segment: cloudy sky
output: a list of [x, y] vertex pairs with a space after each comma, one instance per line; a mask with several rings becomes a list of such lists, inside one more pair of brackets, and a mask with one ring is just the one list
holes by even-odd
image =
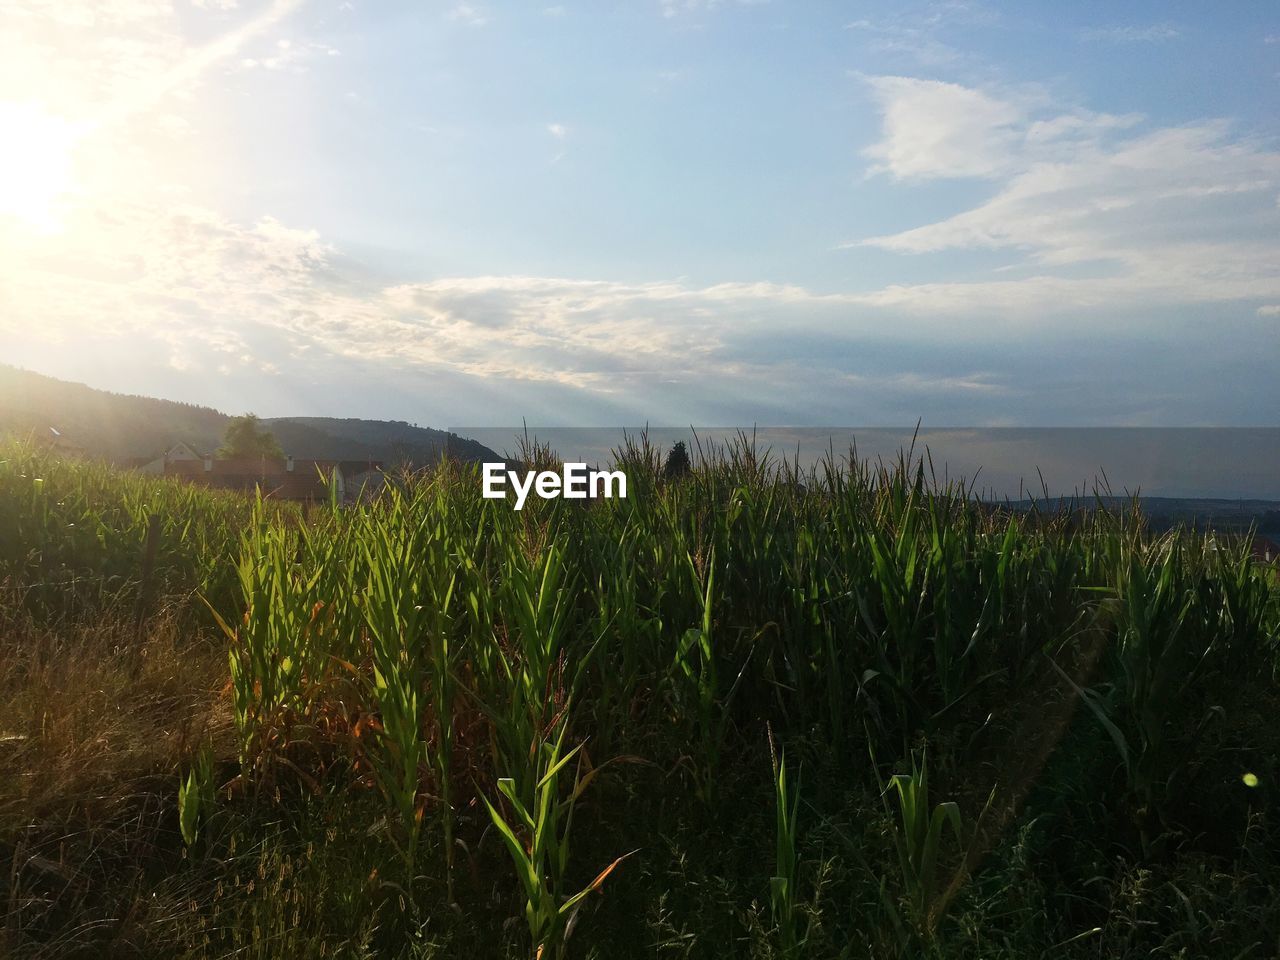
[[674, 423], [1013, 425], [1275, 425], [1280, 407], [1280, 13], [1272, 3], [937, 3], [642, 0], [501, 3], [368, 0], [0, 0], [0, 361], [110, 389], [261, 413], [386, 417], [436, 425]]

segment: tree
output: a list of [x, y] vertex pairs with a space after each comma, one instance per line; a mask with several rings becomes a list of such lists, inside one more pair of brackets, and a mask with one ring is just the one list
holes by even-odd
[[677, 479], [688, 474], [691, 469], [691, 463], [684, 441], [677, 441], [668, 454], [664, 467], [663, 474], [665, 479]]
[[261, 457], [280, 459], [284, 457], [283, 451], [273, 434], [262, 425], [258, 417], [251, 412], [242, 416], [233, 418], [226, 428], [222, 445], [217, 452], [220, 458], [229, 459], [249, 459]]

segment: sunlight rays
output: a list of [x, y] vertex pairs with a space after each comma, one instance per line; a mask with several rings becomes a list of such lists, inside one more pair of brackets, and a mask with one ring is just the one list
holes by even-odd
[[[113, 156], [122, 152], [106, 142], [105, 137], [158, 110], [170, 96], [190, 86], [215, 65], [235, 55], [245, 45], [302, 7], [304, 0], [274, 0], [257, 15], [209, 43], [191, 50], [166, 69], [161, 65], [133, 81], [103, 106], [95, 105], [90, 98], [99, 91], [91, 85], [81, 90], [79, 101], [60, 104], [55, 113], [43, 99], [45, 91], [65, 89], [62, 73], [80, 60], [71, 49], [36, 75], [23, 74], [20, 86], [11, 81], [0, 93], [0, 135], [7, 147], [0, 152], [0, 228], [9, 234], [46, 237], [62, 234], [78, 200], [108, 200], [120, 189], [122, 175], [137, 167], [139, 157], [155, 156], [157, 150], [147, 137], [132, 130], [123, 137], [134, 151], [131, 156]], [[78, 175], [90, 171], [93, 178]]]

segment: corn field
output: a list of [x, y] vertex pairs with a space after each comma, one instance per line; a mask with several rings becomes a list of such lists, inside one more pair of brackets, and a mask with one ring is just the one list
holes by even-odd
[[1244, 543], [1186, 530], [1154, 537], [1135, 512], [1022, 513], [976, 502], [963, 486], [935, 482], [926, 459], [874, 465], [834, 459], [805, 474], [740, 439], [678, 480], [663, 480], [660, 453], [639, 440], [616, 453], [630, 496], [593, 502], [531, 499], [522, 511], [480, 496], [479, 469], [453, 463], [394, 481], [374, 501], [310, 511], [52, 459], [17, 445], [0, 452], [0, 580], [6, 604], [41, 622], [138, 609], [149, 516], [162, 518], [149, 590], [182, 608], [193, 635], [216, 638], [226, 661], [226, 745], [211, 734], [173, 774], [172, 820], [190, 911], [158, 921], [171, 953], [206, 956], [982, 956], [1115, 956], [1276, 955], [1280, 916], [1265, 892], [1280, 876], [1265, 797], [1274, 797], [1280, 598], [1276, 570], [1253, 562]]

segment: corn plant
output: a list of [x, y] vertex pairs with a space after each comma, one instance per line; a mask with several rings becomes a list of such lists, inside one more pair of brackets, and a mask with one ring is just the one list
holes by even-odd
[[[1181, 761], [1212, 720], [1225, 712], [1222, 704], [1204, 701], [1205, 678], [1222, 671], [1237, 677], [1244, 673], [1246, 663], [1257, 663], [1265, 640], [1265, 589], [1253, 585], [1257, 574], [1237, 558], [1222, 558], [1215, 543], [1169, 535], [1149, 545], [1133, 537], [1114, 543], [1115, 598], [1106, 609], [1116, 628], [1116, 682], [1101, 689], [1083, 689], [1067, 678], [1113, 740], [1124, 769], [1127, 789], [1137, 804], [1135, 813], [1144, 850], [1150, 850], [1157, 839], [1152, 827], [1162, 824], [1164, 801], [1185, 767]], [[1189, 714], [1194, 722], [1178, 737], [1175, 719]]]
[[565, 894], [574, 806], [596, 772], [591, 769], [584, 774], [581, 762], [565, 797], [560, 778], [567, 765], [581, 754], [581, 743], [565, 753], [564, 744], [568, 726], [561, 720], [557, 734], [536, 745], [532, 790], [522, 793], [514, 777], [499, 778], [498, 789], [514, 816], [509, 819], [485, 796], [484, 804], [514, 864], [525, 898], [524, 914], [536, 958], [561, 958], [584, 901], [593, 892], [599, 891], [606, 879], [628, 855], [616, 859], [583, 888], [572, 895]]
[[730, 707], [746, 672], [745, 662], [728, 691], [722, 693], [719, 679], [718, 656], [713, 640], [715, 589], [715, 555], [713, 550], [706, 563], [705, 584], [701, 580], [693, 557], [687, 557], [687, 569], [692, 583], [698, 587], [701, 615], [698, 626], [686, 629], [677, 642], [673, 672], [680, 704], [696, 720], [697, 740], [692, 770], [696, 793], [707, 805], [715, 805], [715, 775], [728, 731], [731, 716]]
[[240, 757], [244, 765], [256, 765], [272, 748], [287, 740], [290, 723], [306, 710], [305, 699], [307, 684], [321, 673], [329, 653], [327, 643], [329, 610], [316, 591], [318, 576], [296, 564], [297, 538], [289, 529], [269, 523], [260, 502], [247, 536], [238, 568], [245, 611], [239, 626], [234, 627], [208, 605], [230, 644], [228, 655], [235, 723], [240, 736]]
[[[17, 592], [12, 596], [28, 613], [45, 622], [68, 616], [94, 615], [119, 602], [134, 603], [141, 589], [142, 557], [149, 517], [158, 516], [161, 532], [150, 585], [162, 596], [204, 594], [220, 605], [230, 602], [235, 592], [234, 566], [226, 561], [235, 553], [241, 531], [255, 508], [251, 500], [239, 495], [189, 486], [171, 480], [115, 470], [101, 463], [64, 460], [30, 442], [0, 441], [0, 580]], [[183, 610], [202, 619], [203, 608]], [[273, 517], [289, 512], [273, 506]]]
[[927, 941], [932, 940], [938, 922], [946, 904], [944, 880], [951, 878], [943, 874], [939, 861], [944, 836], [949, 826], [957, 843], [962, 844], [962, 824], [958, 804], [946, 801], [930, 808], [927, 759], [922, 757], [918, 763], [913, 756], [911, 774], [894, 774], [883, 791], [888, 809], [888, 794], [892, 792], [896, 801], [897, 817], [893, 839], [898, 858], [901, 878], [911, 919], [918, 933]]
[[447, 861], [452, 864], [452, 813], [449, 800], [448, 746], [451, 714], [448, 643], [449, 613], [457, 577], [448, 561], [449, 545], [442, 528], [427, 519], [412, 519], [399, 512], [392, 521], [376, 524], [362, 541], [369, 578], [364, 601], [365, 621], [369, 630], [372, 656], [372, 687], [380, 722], [379, 749], [372, 752], [371, 761], [378, 783], [399, 818], [399, 830], [392, 834], [397, 849], [411, 868], [414, 862], [425, 808], [420, 788], [424, 773], [431, 765], [430, 746], [426, 737], [428, 680], [437, 692], [439, 738], [436, 746], [443, 759], [434, 764], [441, 785], [441, 822]]
[[773, 757], [775, 797], [775, 874], [770, 880], [770, 905], [783, 956], [796, 956], [803, 945], [799, 929], [797, 831], [799, 804], [799, 780], [793, 788], [788, 782], [785, 754]]
[[554, 546], [541, 558], [527, 556], [522, 545], [508, 536], [494, 545], [500, 550], [506, 575], [495, 604], [475, 590], [471, 597], [472, 615], [483, 616], [482, 636], [477, 639], [480, 667], [476, 673], [478, 703], [492, 722], [494, 764], [511, 771], [523, 796], [528, 794], [532, 770], [527, 761], [537, 752], [534, 745], [544, 741], [560, 724], [572, 690], [581, 677], [589, 658], [585, 657], [570, 666], [566, 646], [571, 635], [573, 583], [560, 548]]
[[921, 686], [918, 677], [922, 669], [928, 638], [927, 605], [929, 567], [922, 560], [917, 541], [917, 515], [913, 493], [900, 503], [895, 501], [896, 527], [870, 528], [865, 531], [865, 546], [871, 558], [873, 578], [861, 590], [859, 604], [863, 623], [876, 640], [877, 675], [889, 684], [896, 709], [898, 730], [910, 730], [923, 711], [918, 695]]
[[178, 799], [179, 826], [182, 837], [188, 847], [194, 846], [199, 836], [202, 822], [210, 815], [216, 803], [213, 763], [213, 750], [207, 743], [197, 754], [194, 764], [179, 786]]
[[[690, 474], [668, 479], [643, 437], [617, 453], [634, 473], [630, 499], [583, 503], [531, 501], [522, 512], [480, 497], [476, 469], [447, 463], [390, 478], [383, 493], [357, 505], [311, 510], [58, 460], [24, 444], [0, 446], [0, 580], [5, 612], [45, 622], [137, 607], [148, 516], [161, 517], [152, 606], [205, 618], [197, 593], [215, 611], [227, 642], [228, 699], [252, 803], [282, 802], [278, 779], [295, 775], [318, 793], [369, 790], [374, 817], [409, 877], [437, 877], [420, 853], [439, 840], [446, 898], [464, 908], [469, 886], [455, 882], [455, 851], [466, 849], [483, 875], [471, 808], [517, 870], [532, 950], [562, 954], [582, 908], [616, 863], [583, 889], [573, 862], [575, 806], [600, 773], [576, 739], [612, 755], [621, 744], [656, 767], [680, 769], [662, 789], [687, 792], [714, 815], [731, 809], [748, 754], [731, 748], [765, 726], [786, 741], [827, 746], [824, 774], [843, 773], [861, 744], [903, 755], [918, 731], [1003, 731], [1060, 661], [1116, 744], [1125, 802], [1149, 847], [1154, 832], [1179, 829], [1170, 795], [1200, 767], [1195, 738], [1233, 705], [1234, 684], [1269, 684], [1277, 668], [1280, 588], [1230, 537], [1152, 536], [1138, 518], [1105, 505], [1055, 515], [975, 504], [967, 488], [932, 480], [912, 454], [878, 467], [833, 455], [811, 475], [773, 459], [743, 435], [721, 449], [702, 448]], [[931, 800], [924, 757], [882, 786], [898, 867], [889, 873], [863, 860], [866, 842], [849, 844], [858, 868], [879, 874], [909, 951], [932, 941], [966, 869], [959, 810]], [[799, 898], [799, 779], [781, 758], [773, 765], [775, 862], [766, 867], [775, 940], [784, 955], [817, 948], [816, 912]], [[179, 786], [179, 827], [189, 845], [206, 840], [210, 776], [200, 755]], [[404, 884], [416, 918], [432, 882]], [[619, 775], [616, 794], [630, 804], [644, 783]], [[619, 805], [619, 831], [648, 828]], [[549, 467], [555, 454], [531, 444], [528, 459]]]

